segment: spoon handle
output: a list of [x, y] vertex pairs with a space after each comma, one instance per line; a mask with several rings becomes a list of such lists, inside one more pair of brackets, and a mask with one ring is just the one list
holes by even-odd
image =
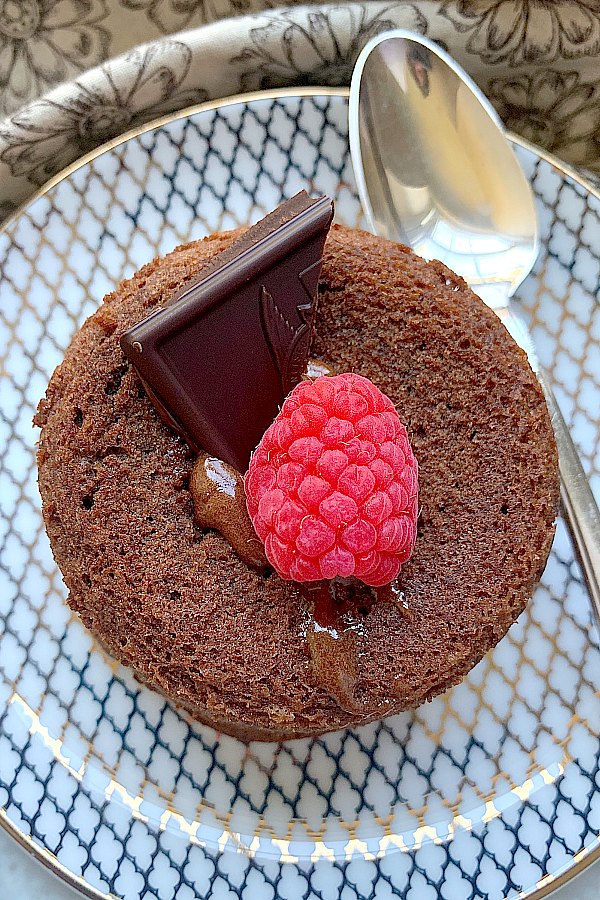
[[586, 582], [598, 623], [600, 623], [600, 513], [578, 453], [552, 390], [547, 374], [540, 367], [536, 374], [543, 390], [555, 433], [558, 451], [562, 506], [572, 534], [574, 545]]
[[569, 525], [575, 548], [585, 578], [597, 621], [600, 625], [600, 513], [577, 451], [552, 389], [549, 377], [540, 365], [529, 335], [523, 324], [508, 307], [495, 310], [511, 334], [527, 354], [531, 365], [537, 376], [545, 397], [554, 430], [558, 451], [562, 506]]

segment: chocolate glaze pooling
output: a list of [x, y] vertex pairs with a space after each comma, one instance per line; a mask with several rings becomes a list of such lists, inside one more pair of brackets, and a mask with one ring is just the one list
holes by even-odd
[[[190, 490], [194, 504], [196, 522], [201, 527], [218, 531], [227, 540], [238, 555], [246, 564], [262, 572], [268, 565], [262, 543], [256, 535], [247, 511], [242, 474], [232, 466], [214, 456], [202, 452], [195, 463], [190, 480]], [[304, 378], [314, 379], [322, 375], [334, 375], [334, 370], [322, 360], [308, 359]]]
[[398, 610], [405, 616], [409, 617], [412, 615], [409, 603], [404, 592], [400, 587], [397, 581], [388, 584], [377, 589], [377, 596], [380, 601], [389, 603], [395, 605]]
[[352, 585], [334, 581], [297, 583], [297, 591], [305, 601], [309, 618], [306, 635], [311, 657], [315, 679], [320, 686], [324, 688], [342, 709], [355, 714], [364, 714], [363, 705], [355, 696], [358, 677], [358, 659], [356, 637], [364, 628], [363, 618], [368, 610], [358, 608], [352, 597]]
[[366, 714], [365, 706], [356, 692], [360, 674], [358, 639], [368, 629], [368, 616], [371, 609], [378, 602], [392, 603], [404, 614], [408, 615], [408, 605], [397, 581], [382, 588], [370, 589], [369, 594], [365, 594], [363, 585], [352, 579], [297, 584], [298, 592], [305, 601], [309, 617], [306, 636], [310, 651], [315, 681], [331, 695], [341, 709], [354, 714]]
[[221, 533], [246, 565], [263, 571], [268, 565], [263, 546], [255, 532], [247, 512], [242, 475], [223, 461], [205, 454], [201, 454], [194, 465], [190, 480], [190, 490], [193, 499], [196, 521], [200, 527], [214, 529]]

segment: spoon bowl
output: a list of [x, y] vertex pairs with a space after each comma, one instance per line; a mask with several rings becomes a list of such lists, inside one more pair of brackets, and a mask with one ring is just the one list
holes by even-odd
[[444, 51], [426, 39], [400, 30], [377, 36], [363, 51], [354, 70], [350, 101], [350, 142], [357, 175], [359, 193], [372, 231], [407, 244], [426, 259], [439, 258], [476, 288], [499, 285], [505, 296], [511, 295], [530, 271], [538, 254], [538, 228], [532, 193], [494, 109], [474, 83]]

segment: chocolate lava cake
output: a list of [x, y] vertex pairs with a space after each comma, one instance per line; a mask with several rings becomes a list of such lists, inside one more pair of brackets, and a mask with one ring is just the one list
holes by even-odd
[[356, 725], [415, 706], [454, 685], [493, 647], [523, 610], [544, 567], [553, 536], [558, 497], [556, 448], [544, 398], [525, 357], [496, 318], [459, 278], [438, 262], [426, 263], [404, 247], [360, 231], [333, 226], [325, 245], [312, 354], [338, 371], [366, 375], [392, 399], [406, 425], [419, 466], [420, 514], [416, 547], [396, 586], [403, 604], [372, 600], [367, 586], [354, 641], [356, 657], [349, 702], [340, 702], [315, 669], [310, 639], [310, 611], [295, 584], [246, 566], [219, 532], [197, 526], [189, 487], [195, 455], [161, 420], [119, 344], [122, 335], [196, 275], [241, 232], [218, 235], [182, 246], [163, 258], [152, 261], [110, 295], [76, 335], [39, 406], [39, 479], [45, 521], [55, 557], [69, 589], [69, 603], [107, 650], [148, 683], [203, 722], [242, 739], [275, 740], [307, 736]]

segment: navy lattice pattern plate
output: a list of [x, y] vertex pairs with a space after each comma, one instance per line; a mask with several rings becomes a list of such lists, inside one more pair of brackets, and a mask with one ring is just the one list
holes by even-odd
[[[1, 357], [0, 468], [0, 807], [4, 825], [63, 877], [95, 896], [189, 900], [194, 897], [326, 900], [410, 896], [420, 900], [521, 897], [544, 892], [600, 854], [600, 694], [600, 658], [587, 594], [564, 526], [560, 522], [547, 570], [531, 604], [509, 633], [460, 686], [415, 711], [359, 729], [286, 744], [243, 744], [190, 721], [106, 655], [69, 611], [42, 525], [34, 459], [33, 411], [74, 332], [114, 283], [178, 243], [255, 220], [303, 187], [335, 196], [338, 220], [350, 225], [362, 224], [347, 143], [347, 101], [342, 92], [316, 91], [244, 98], [184, 113], [127, 138], [67, 172], [15, 217], [0, 236], [0, 353]], [[520, 300], [595, 489], [600, 495], [600, 200], [581, 184], [529, 148], [516, 149], [536, 194], [543, 246], [535, 271], [522, 287]]]

